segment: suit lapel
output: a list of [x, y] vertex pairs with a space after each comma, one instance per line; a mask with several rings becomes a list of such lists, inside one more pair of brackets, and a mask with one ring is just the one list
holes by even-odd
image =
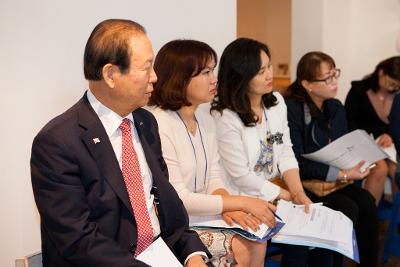
[[[160, 175], [160, 170], [161, 170], [160, 166], [162, 166], [159, 161], [151, 148], [149, 143], [153, 138], [155, 142], [155, 137], [152, 132], [152, 129], [149, 128], [148, 124], [149, 123], [144, 121], [142, 117], [139, 113], [139, 111], [135, 112], [133, 112], [134, 122], [135, 120], [135, 126], [138, 133], [141, 144], [146, 158], [146, 161], [153, 175], [153, 185], [155, 181], [156, 183], [157, 177], [161, 176]], [[144, 136], [144, 127], [148, 127], [148, 129], [146, 129], [146, 136]], [[161, 160], [161, 157], [157, 157], [160, 158]]]
[[146, 161], [151, 172], [152, 176], [152, 189], [151, 193], [154, 195], [154, 203], [156, 208], [158, 212], [158, 217], [160, 224], [161, 228], [165, 227], [165, 223], [163, 209], [163, 203], [159, 202], [160, 196], [167, 185], [165, 185], [159, 178], [164, 176], [163, 172], [167, 167], [165, 163], [162, 159], [161, 155], [157, 155], [151, 147], [151, 143], [157, 141], [154, 133], [153, 132], [155, 128], [150, 122], [151, 121], [145, 119], [141, 114], [144, 110], [138, 109], [132, 113], [134, 120], [135, 126], [145, 155]]
[[110, 141], [104, 128], [100, 120], [95, 112], [90, 105], [85, 94], [83, 100], [83, 105], [80, 106], [79, 115], [79, 125], [85, 129], [82, 134], [81, 137], [87, 148], [96, 162], [101, 173], [105, 178], [115, 193], [121, 200], [128, 210], [133, 214], [133, 211], [130, 203], [123, 176]]

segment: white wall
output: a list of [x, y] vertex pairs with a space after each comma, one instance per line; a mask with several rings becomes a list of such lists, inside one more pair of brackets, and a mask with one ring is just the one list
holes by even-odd
[[400, 53], [396, 51], [396, 39], [400, 32], [400, 0], [338, 0], [334, 1], [326, 0], [292, 0], [292, 73], [294, 78], [295, 69], [298, 61], [302, 55], [311, 50], [319, 50], [329, 54], [335, 59], [337, 66], [342, 69], [342, 75], [339, 81], [339, 87], [338, 98], [343, 101], [350, 87], [350, 82], [372, 72], [379, 61]]
[[106, 1], [102, 0], [68, 1], [37, 0], [33, 1], [13, 0], [1, 0], [0, 5], [0, 73], [1, 80], [0, 117], [1, 132], [0, 147], [2, 152], [0, 156], [0, 234], [1, 238], [0, 251], [0, 267], [14, 266], [14, 259], [23, 255], [40, 250], [40, 240], [39, 219], [31, 190], [29, 164], [31, 144], [34, 136], [46, 122], [73, 104], [83, 95], [86, 85], [83, 75], [82, 62], [84, 46], [91, 31], [97, 23], [106, 18], [126, 18], [136, 20], [145, 26], [156, 51], [167, 41], [177, 38], [193, 38], [208, 42], [220, 55], [224, 47], [236, 37], [236, 2], [228, 0], [217, 1], [209, 0], [198, 1], [192, 0], [148, 0], [144, 1], [126, 0]]

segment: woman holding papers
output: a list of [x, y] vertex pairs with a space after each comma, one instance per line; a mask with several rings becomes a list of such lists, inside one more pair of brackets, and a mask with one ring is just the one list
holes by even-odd
[[[291, 200], [296, 203], [305, 205], [307, 210], [311, 202], [304, 192], [299, 176], [297, 161], [292, 150], [286, 116], [286, 107], [282, 97], [278, 92], [273, 92], [272, 83], [273, 75], [270, 51], [266, 45], [255, 40], [244, 38], [240, 38], [229, 44], [225, 49], [222, 55], [218, 73], [218, 93], [212, 103], [212, 114], [216, 123], [218, 147], [222, 162], [225, 168], [230, 191], [236, 194], [256, 197], [269, 201], [277, 199]], [[281, 266], [304, 266], [299, 257], [305, 253], [307, 258], [307, 248], [303, 248], [298, 257], [294, 256], [295, 248], [290, 252], [286, 253], [282, 260]], [[288, 190], [276, 185], [272, 180], [281, 181]]]
[[[271, 227], [275, 224], [274, 213], [275, 207], [264, 200], [240, 196], [231, 196], [225, 188], [223, 181], [223, 172], [219, 164], [214, 126], [212, 119], [208, 111], [198, 109], [198, 105], [210, 102], [216, 92], [216, 84], [217, 80], [214, 74], [217, 58], [215, 51], [205, 43], [192, 40], [176, 40], [168, 43], [161, 48], [155, 59], [154, 68], [158, 77], [149, 104], [149, 109], [157, 119], [162, 144], [163, 156], [167, 164], [171, 184], [175, 187], [189, 214], [191, 220], [196, 216], [222, 215], [223, 219], [229, 224], [235, 222], [246, 228], [257, 229], [262, 222]], [[225, 230], [203, 230], [198, 232], [202, 240], [213, 255], [212, 262], [215, 266], [232, 266], [230, 265], [263, 267], [267, 244], [250, 241]]]
[[[382, 148], [387, 148], [393, 145], [391, 128], [395, 128], [396, 125], [391, 126], [392, 123], [389, 115], [392, 109], [394, 97], [400, 90], [400, 56], [395, 56], [384, 60], [378, 64], [373, 72], [360, 81], [352, 81], [352, 86], [346, 98], [345, 105], [350, 130], [359, 129], [363, 129], [373, 136]], [[380, 199], [383, 191], [384, 183], [386, 176], [381, 177], [382, 182], [377, 183], [367, 179], [365, 184], [365, 188], [370, 191], [378, 202]], [[388, 159], [382, 162], [383, 167], [388, 169], [389, 176], [394, 177], [396, 168], [396, 164], [392, 161]]]
[[[321, 52], [311, 52], [304, 55], [300, 60], [297, 67], [297, 76], [295, 81], [288, 89], [289, 96], [286, 102], [288, 109], [288, 119], [293, 147], [300, 166], [300, 172], [302, 180], [313, 179], [320, 179], [328, 182], [357, 180], [374, 177], [381, 174], [378, 166], [371, 170], [367, 169], [364, 173], [360, 171], [363, 161], [348, 170], [340, 170], [334, 167], [306, 159], [301, 155], [316, 151], [325, 146], [332, 141], [348, 133], [345, 109], [341, 103], [335, 99], [338, 87], [337, 80], [340, 75], [340, 70], [336, 68], [334, 60], [328, 55]], [[378, 240], [378, 231], [375, 201], [369, 192], [354, 184], [350, 184], [323, 197], [319, 197], [309, 192], [307, 193], [314, 202], [323, 202], [332, 209], [341, 211], [352, 220], [356, 231], [360, 254], [361, 266], [377, 266]]]

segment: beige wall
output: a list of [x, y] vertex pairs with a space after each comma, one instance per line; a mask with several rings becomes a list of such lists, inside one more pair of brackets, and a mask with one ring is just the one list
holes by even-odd
[[[271, 50], [275, 76], [280, 76], [283, 74], [278, 67], [279, 64], [290, 64], [291, 58], [291, 0], [237, 0], [237, 36], [254, 38], [267, 44]], [[287, 75], [291, 74], [289, 69], [289, 71]]]
[[117, 0], [113, 1], [95, 0], [81, 1], [77, 0], [63, 1], [41, 0], [30, 1], [20, 0], [1, 0], [0, 5], [0, 31], [2, 40], [0, 44], [1, 74], [0, 123], [1, 127], [0, 140], [1, 155], [0, 160], [0, 212], [1, 216], [0, 227], [0, 267], [14, 267], [14, 259], [40, 250], [40, 234], [39, 219], [33, 198], [30, 179], [29, 163], [32, 140], [34, 136], [45, 123], [74, 103], [82, 96], [88, 84], [83, 77], [82, 60], [85, 43], [93, 27], [100, 21], [107, 18], [126, 18], [135, 20], [145, 25], [156, 52], [166, 42], [176, 38], [193, 38], [207, 42], [220, 54], [222, 50], [236, 36], [236, 2], [229, 0], [205, 0], [200, 2], [195, 0], [149, 0], [145, 1], [133, 0]]

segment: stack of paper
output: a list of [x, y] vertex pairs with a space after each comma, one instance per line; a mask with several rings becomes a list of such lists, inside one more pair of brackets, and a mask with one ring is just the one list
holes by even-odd
[[240, 235], [249, 240], [261, 242], [264, 242], [272, 238], [284, 225], [283, 221], [277, 220], [274, 228], [269, 228], [267, 225], [263, 224], [260, 225], [260, 229], [258, 231], [254, 231], [250, 229], [244, 230], [240, 225], [235, 223], [231, 226], [224, 221], [220, 215], [214, 216], [190, 216], [190, 227], [196, 229], [227, 229], [235, 233]]
[[304, 213], [304, 205], [294, 205], [293, 203], [282, 200], [279, 200], [276, 214], [281, 217], [285, 224], [281, 231], [272, 238], [272, 242], [324, 248], [336, 251], [358, 262], [359, 262], [358, 248], [353, 228], [353, 222], [341, 212], [333, 210], [318, 203], [312, 204], [309, 213]]
[[182, 267], [182, 264], [178, 260], [173, 253], [169, 248], [161, 237], [159, 237], [144, 251], [138, 255], [137, 259], [151, 266], [175, 267]]

